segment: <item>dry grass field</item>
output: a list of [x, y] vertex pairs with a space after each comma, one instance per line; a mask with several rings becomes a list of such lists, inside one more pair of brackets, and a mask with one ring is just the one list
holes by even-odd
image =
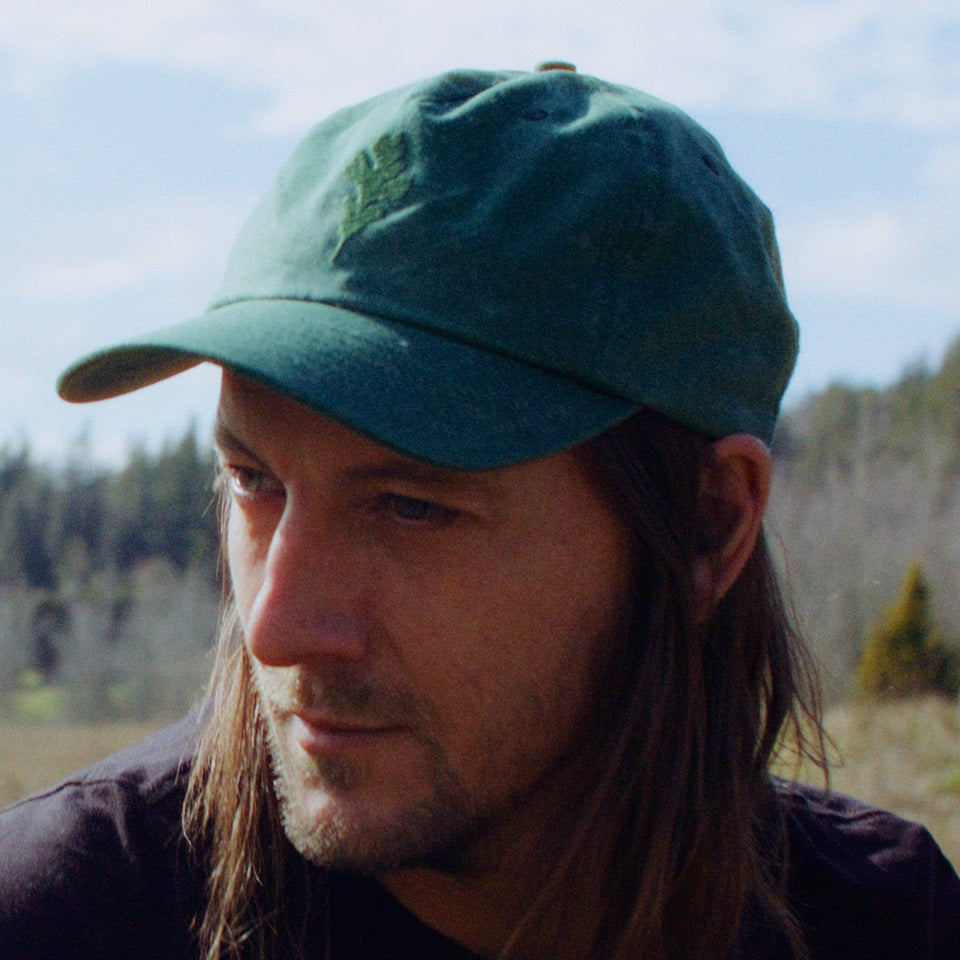
[[[955, 866], [960, 867], [960, 706], [932, 698], [908, 703], [874, 705], [852, 704], [830, 710], [827, 715], [827, 729], [834, 742], [832, 785], [838, 791], [855, 795], [928, 825]], [[7, 724], [0, 727], [0, 806], [51, 784], [69, 772], [150, 733], [155, 724], [131, 724], [96, 726]]]
[[158, 724], [136, 723], [85, 725], [58, 723], [0, 723], [0, 807], [53, 784], [71, 772], [150, 734], [157, 728]]
[[[831, 763], [831, 786], [835, 791], [853, 795], [923, 824], [929, 828], [955, 867], [960, 871], [960, 705], [931, 697], [910, 702], [881, 704], [855, 703], [830, 709], [825, 717], [827, 730], [835, 745], [829, 752]], [[811, 782], [818, 783], [817, 776], [810, 776]]]

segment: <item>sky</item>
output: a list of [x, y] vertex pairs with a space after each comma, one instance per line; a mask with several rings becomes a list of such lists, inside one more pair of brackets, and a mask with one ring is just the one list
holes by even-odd
[[122, 398], [77, 407], [57, 399], [53, 384], [64, 367], [90, 350], [200, 313], [217, 287], [235, 232], [307, 128], [334, 110], [392, 87], [453, 68], [530, 69], [543, 60], [570, 60], [583, 72], [642, 89], [679, 105], [718, 137], [734, 167], [774, 211], [788, 295], [801, 327], [801, 355], [787, 399], [788, 406], [833, 382], [884, 386], [917, 362], [935, 367], [960, 331], [960, 8], [956, 0], [531, 0], [492, 0], [470, 5], [443, 0], [175, 0], [137, 5], [122, 0], [0, 0], [0, 332], [0, 450], [28, 443], [37, 458], [56, 460], [79, 453], [118, 463], [135, 444], [152, 448], [182, 435], [189, 423], [207, 431], [216, 396], [217, 372], [207, 367]]

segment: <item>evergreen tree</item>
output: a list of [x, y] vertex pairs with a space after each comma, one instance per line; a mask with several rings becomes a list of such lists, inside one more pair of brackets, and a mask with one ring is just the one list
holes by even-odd
[[0, 583], [23, 584], [31, 588], [50, 589], [54, 584], [54, 554], [47, 533], [48, 519], [54, 497], [54, 489], [49, 477], [32, 462], [28, 447], [24, 447], [12, 456], [4, 450], [0, 451]]
[[929, 693], [938, 693], [953, 697], [960, 689], [960, 663], [956, 652], [945, 645], [932, 624], [929, 591], [919, 562], [913, 562], [907, 570], [898, 599], [867, 637], [857, 672], [861, 692], [872, 698], [893, 698]]

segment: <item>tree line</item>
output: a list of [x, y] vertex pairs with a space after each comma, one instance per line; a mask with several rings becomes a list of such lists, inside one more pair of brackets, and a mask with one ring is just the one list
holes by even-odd
[[[22, 716], [150, 716], [177, 712], [195, 698], [208, 668], [220, 588], [213, 458], [209, 442], [192, 430], [153, 453], [135, 446], [118, 469], [95, 464], [80, 441], [65, 464], [55, 467], [36, 461], [26, 443], [0, 447], [0, 712]], [[960, 610], [952, 601], [960, 592], [960, 339], [935, 369], [917, 363], [884, 390], [836, 383], [786, 412], [774, 443], [776, 471], [767, 532], [801, 624], [821, 664], [828, 698], [844, 698], [858, 692], [858, 671], [868, 637], [876, 633], [896, 597], [922, 584], [925, 621], [935, 636], [934, 648], [952, 664], [960, 636]]]
[[208, 443], [199, 441], [193, 427], [180, 439], [152, 455], [142, 448], [133, 448], [124, 467], [114, 471], [91, 462], [81, 443], [61, 470], [34, 461], [28, 444], [0, 449], [0, 583], [42, 590], [58, 590], [74, 579], [111, 568], [126, 573], [149, 560], [163, 560], [179, 573], [194, 565], [215, 569], [212, 563], [217, 554], [215, 510], [211, 509], [214, 462]]
[[216, 508], [213, 489], [214, 461], [210, 445], [192, 429], [154, 454], [141, 447], [132, 448], [123, 467], [114, 470], [93, 462], [80, 442], [64, 466], [57, 468], [35, 461], [27, 444], [0, 449], [0, 710], [30, 717], [46, 715], [143, 717], [178, 711], [195, 697], [208, 666], [206, 660], [215, 625], [219, 588]]

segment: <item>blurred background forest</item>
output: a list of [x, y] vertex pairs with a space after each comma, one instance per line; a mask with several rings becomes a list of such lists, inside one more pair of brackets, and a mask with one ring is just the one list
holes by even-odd
[[[197, 698], [208, 670], [219, 595], [212, 455], [207, 440], [193, 430], [154, 454], [134, 447], [122, 468], [109, 469], [93, 463], [81, 438], [66, 463], [55, 468], [34, 460], [27, 443], [0, 448], [0, 719], [139, 720], [176, 716]], [[768, 532], [800, 621], [821, 666], [828, 703], [850, 699], [856, 690], [856, 669], [867, 633], [893, 603], [910, 568], [922, 570], [932, 626], [947, 648], [960, 651], [960, 610], [954, 600], [960, 590], [960, 340], [935, 370], [918, 364], [885, 390], [834, 385], [788, 412], [776, 438], [777, 469]]]
[[77, 442], [66, 464], [57, 470], [33, 461], [27, 445], [0, 450], [0, 719], [33, 720], [69, 719], [82, 721], [167, 718], [185, 711], [197, 698], [208, 670], [219, 601], [215, 506], [213, 490], [214, 462], [209, 443], [190, 430], [183, 438], [153, 454], [133, 448], [124, 467], [114, 470], [92, 464], [83, 440]]

